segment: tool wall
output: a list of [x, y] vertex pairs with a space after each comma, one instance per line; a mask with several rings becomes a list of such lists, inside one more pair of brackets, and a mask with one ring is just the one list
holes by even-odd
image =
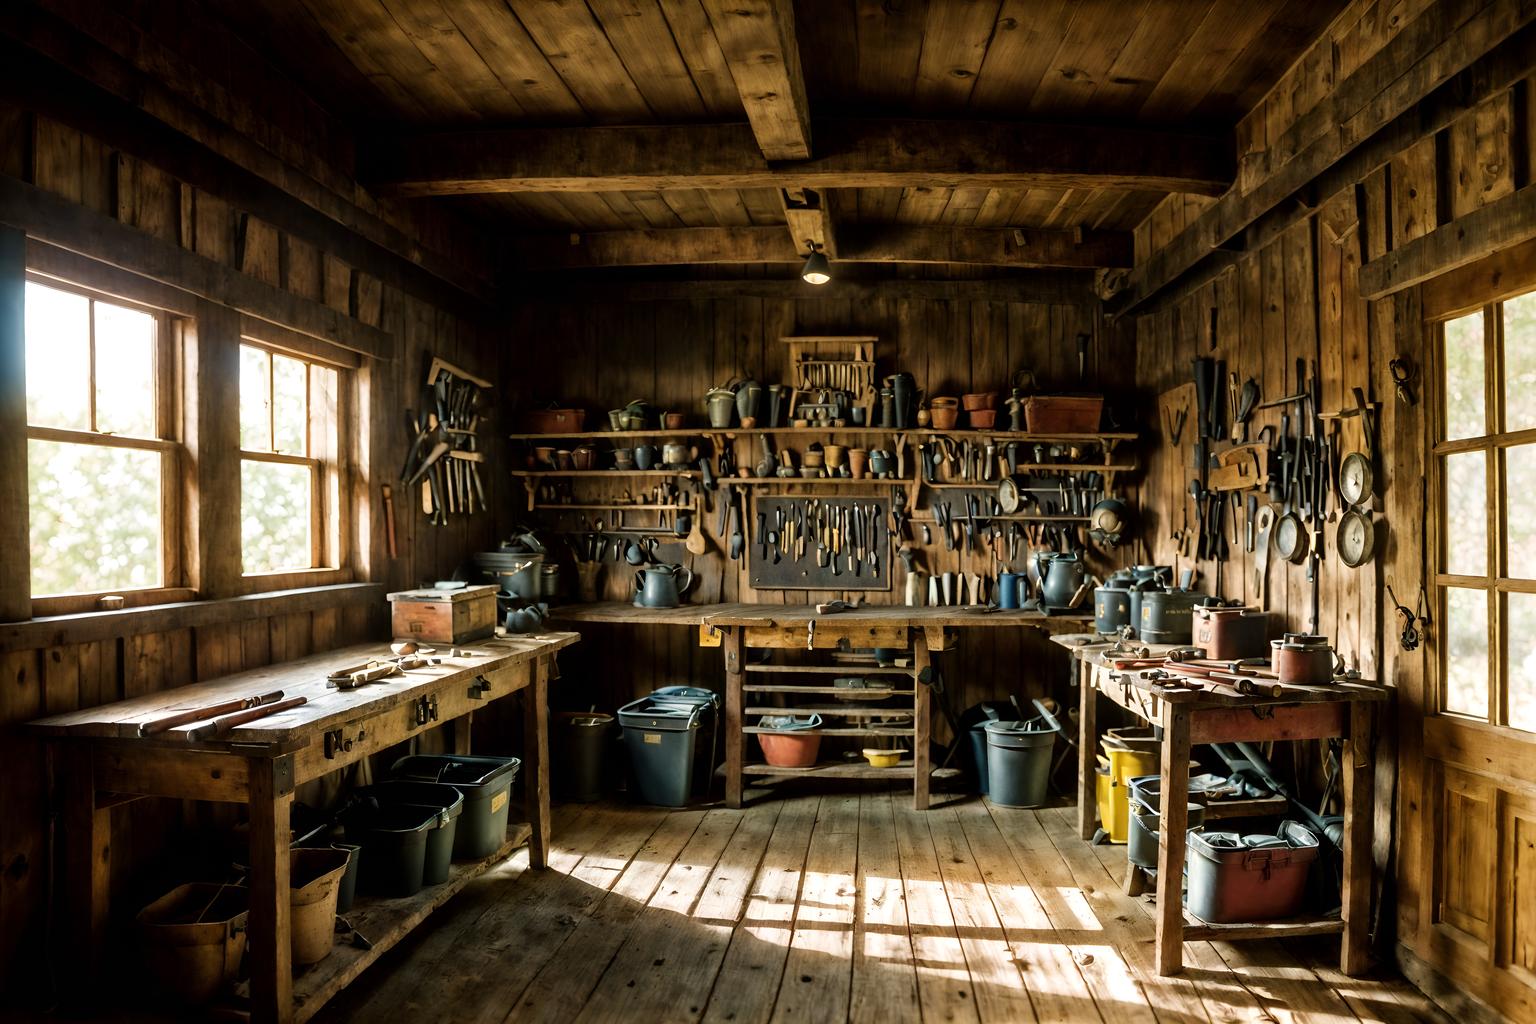
[[761, 496], [755, 502], [756, 533], [749, 554], [749, 582], [754, 589], [890, 590], [890, 500], [885, 497], [863, 497], [828, 499], [815, 497]]

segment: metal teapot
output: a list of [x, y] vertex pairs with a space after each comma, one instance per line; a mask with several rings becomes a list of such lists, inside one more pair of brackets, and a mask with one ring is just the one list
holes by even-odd
[[1088, 584], [1087, 568], [1076, 552], [1038, 552], [1036, 559], [1036, 566], [1040, 581], [1042, 607], [1065, 609], [1075, 608], [1081, 601]]
[[663, 608], [678, 607], [682, 596], [690, 588], [694, 580], [694, 575], [690, 569], [679, 564], [657, 564], [637, 571], [635, 578], [636, 595], [633, 603], [638, 607]]

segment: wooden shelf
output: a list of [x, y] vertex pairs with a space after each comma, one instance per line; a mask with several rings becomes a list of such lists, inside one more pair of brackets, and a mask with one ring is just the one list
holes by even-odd
[[[744, 666], [744, 671], [750, 674], [758, 673], [775, 674], [779, 673], [794, 674], [813, 674], [847, 676], [891, 675], [911, 676], [911, 669], [907, 668], [870, 666], [870, 667], [851, 666], [767, 665], [749, 665]], [[788, 687], [792, 690], [802, 688], [796, 687]]]
[[561, 433], [514, 433], [505, 436], [514, 441], [531, 441], [561, 439], [580, 439], [584, 440], [695, 437], [710, 435], [729, 435], [750, 436], [765, 435], [813, 436], [829, 434], [857, 434], [873, 436], [893, 436], [897, 434], [919, 437], [960, 435], [993, 438], [1024, 443], [1109, 444], [1137, 440], [1137, 433], [1118, 433], [1036, 434], [1025, 431], [1016, 432], [1005, 429], [963, 429], [939, 430], [932, 428], [911, 427], [903, 429], [874, 426], [812, 427], [763, 427], [743, 428], [738, 426], [718, 428], [705, 425], [681, 428], [614, 431], [610, 430]]
[[[536, 506], [538, 510], [548, 512], [571, 511], [679, 511], [690, 509], [691, 506], [672, 504], [627, 504], [613, 503], [583, 504], [549, 503]], [[615, 530], [599, 531], [606, 533], [623, 532]], [[572, 531], [576, 532], [594, 532], [592, 531]]]
[[1210, 923], [1185, 910], [1183, 938], [1185, 942], [1207, 940], [1231, 941], [1342, 934], [1346, 924], [1339, 918], [1298, 918], [1265, 922]]
[[[853, 728], [833, 727], [817, 729], [795, 730], [796, 735], [849, 736], [876, 736], [911, 737], [915, 735], [915, 729], [894, 727], [884, 728]], [[742, 733], [766, 733], [781, 734], [783, 730], [765, 728], [758, 726], [742, 726]], [[776, 713], [788, 713], [781, 710]]]
[[[1112, 464], [1068, 463], [1019, 463], [1017, 469], [1018, 475], [1026, 475], [1035, 471], [1117, 472], [1130, 472], [1138, 468], [1133, 464], [1120, 463]], [[936, 488], [988, 488], [995, 489], [999, 480], [977, 482], [957, 481], [945, 481], [937, 483], [925, 483], [925, 486]]]
[[904, 478], [884, 478], [866, 477], [862, 479], [835, 477], [804, 478], [798, 476], [791, 478], [770, 477], [766, 478], [718, 478], [721, 484], [762, 486], [767, 485], [793, 485], [859, 487], [869, 486], [880, 487], [910, 485], [916, 481]]
[[[1092, 519], [1088, 516], [1059, 515], [997, 514], [989, 514], [978, 512], [976, 519], [991, 522], [1003, 521], [1020, 522], [1039, 522], [1050, 523], [1057, 522], [1086, 523]], [[936, 523], [932, 515], [913, 515], [907, 521], [918, 523]], [[955, 515], [955, 521], [964, 521], [965, 515]]]
[[[860, 701], [914, 696], [911, 689], [897, 689], [879, 688], [859, 689], [840, 687], [826, 687], [772, 684], [744, 684], [742, 690], [761, 693], [780, 693], [799, 694], [811, 696], [841, 696]], [[857, 694], [856, 698], [848, 695]]]
[[670, 476], [691, 479], [699, 478], [701, 474], [696, 470], [676, 470], [660, 467], [647, 470], [509, 470], [510, 475], [519, 478], [558, 478], [581, 477], [609, 478], [654, 477]]
[[[864, 718], [885, 717], [911, 719], [914, 712], [909, 708], [876, 708], [848, 706], [798, 706], [779, 708], [758, 706], [745, 708], [743, 714], [761, 716], [791, 715], [802, 716], [817, 714], [829, 717]], [[912, 696], [911, 691], [905, 691], [903, 695]]]
[[1206, 817], [1212, 819], [1222, 819], [1244, 817], [1255, 817], [1285, 814], [1289, 807], [1287, 798], [1279, 796], [1261, 798], [1226, 800], [1217, 800], [1206, 802]]
[[[854, 779], [913, 778], [915, 771], [912, 761], [903, 761], [892, 767], [878, 768], [862, 762], [826, 762], [805, 768], [791, 768], [774, 766], [763, 763], [744, 764], [741, 771], [745, 775], [825, 778], [834, 779]], [[945, 779], [959, 777], [962, 771], [952, 768], [933, 768], [930, 773], [930, 778]]]
[[360, 898], [344, 916], [357, 932], [369, 940], [371, 948], [366, 950], [352, 945], [335, 944], [327, 958], [297, 974], [293, 982], [294, 1020], [302, 1022], [314, 1016], [330, 998], [346, 986], [434, 911], [476, 878], [502, 862], [531, 836], [531, 827], [524, 822], [510, 825], [508, 839], [495, 854], [484, 860], [453, 865], [445, 883], [424, 888], [414, 896], [392, 899]]

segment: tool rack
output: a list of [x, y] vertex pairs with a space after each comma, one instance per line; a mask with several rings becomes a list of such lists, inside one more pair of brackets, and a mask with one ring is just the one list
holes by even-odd
[[[304, 1021], [452, 895], [527, 841], [531, 867], [544, 868], [550, 845], [547, 691], [557, 652], [581, 639], [577, 633], [551, 633], [475, 642], [475, 653], [351, 690], [327, 688], [327, 675], [339, 667], [382, 657], [380, 644], [363, 645], [35, 721], [27, 727], [48, 741], [49, 756], [61, 778], [58, 814], [63, 823], [64, 875], [58, 892], [67, 893], [60, 938], [87, 991], [100, 979], [108, 920], [107, 894], [111, 868], [111, 807], [146, 796], [245, 804], [250, 820], [250, 1018], [260, 1022]], [[400, 743], [432, 724], [452, 723], [453, 749], [468, 754], [471, 713], [516, 692], [525, 692], [523, 774], [528, 823], [511, 827], [504, 845], [487, 860], [454, 865], [449, 880], [405, 899], [358, 899], [347, 919], [370, 946], [336, 945], [325, 959], [295, 974], [291, 958], [289, 908], [290, 811], [296, 787]], [[185, 736], [191, 725], [140, 738], [139, 723], [276, 688], [309, 699], [305, 705], [234, 728], [215, 741], [194, 741]]]

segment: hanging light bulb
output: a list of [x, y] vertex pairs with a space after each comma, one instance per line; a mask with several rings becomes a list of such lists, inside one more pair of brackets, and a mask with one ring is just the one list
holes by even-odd
[[814, 241], [808, 239], [807, 244], [810, 254], [802, 269], [801, 277], [804, 281], [813, 285], [823, 285], [831, 280], [831, 275], [829, 262], [824, 254], [818, 248]]

